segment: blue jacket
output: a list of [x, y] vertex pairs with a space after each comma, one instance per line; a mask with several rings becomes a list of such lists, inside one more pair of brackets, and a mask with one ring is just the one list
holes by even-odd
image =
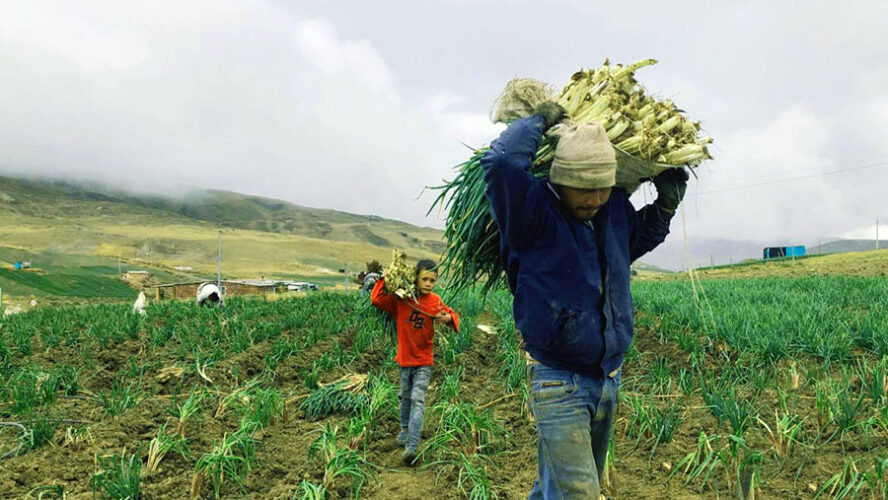
[[613, 188], [609, 199], [590, 222], [579, 221], [570, 215], [547, 179], [537, 179], [529, 170], [541, 141], [546, 122], [539, 116], [532, 116], [512, 123], [491, 146], [481, 161], [487, 185], [486, 194], [501, 235], [501, 257], [514, 298], [513, 311], [516, 324], [524, 339], [526, 350], [537, 360], [552, 367], [598, 377], [618, 369], [633, 338], [634, 312], [630, 290], [630, 263], [662, 243], [668, 233], [670, 216], [651, 204], [636, 212], [623, 188]]

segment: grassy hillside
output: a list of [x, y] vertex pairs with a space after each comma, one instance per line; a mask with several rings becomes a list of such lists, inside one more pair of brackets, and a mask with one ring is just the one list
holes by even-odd
[[[809, 245], [806, 251], [810, 254], [825, 254], [849, 252], [864, 252], [874, 250], [876, 246], [876, 239], [863, 239], [853, 240], [841, 239], [817, 245]], [[888, 241], [879, 239], [879, 248], [882, 249], [888, 248]]]
[[415, 247], [437, 253], [444, 249], [440, 231], [369, 215], [357, 215], [338, 211], [303, 207], [285, 201], [214, 190], [196, 192], [181, 200], [154, 196], [140, 196], [94, 187], [78, 186], [61, 182], [23, 180], [0, 177], [0, 213], [9, 212], [17, 215], [53, 219], [64, 219], [86, 217], [149, 217], [165, 224], [182, 223], [190, 224], [205, 222], [217, 227], [252, 230], [331, 240], [373, 244], [379, 246]]
[[[302, 207], [283, 201], [218, 191], [198, 193], [184, 200], [137, 196], [63, 183], [0, 178], [0, 241], [6, 246], [0, 249], [0, 262], [11, 262], [30, 252], [35, 265], [48, 273], [42, 278], [71, 282], [74, 278], [59, 276], [50, 279], [51, 274], [84, 274], [84, 266], [114, 266], [121, 259], [125, 268], [151, 268], [165, 278], [183, 278], [172, 270], [176, 266], [192, 266], [191, 276], [215, 276], [217, 240], [220, 228], [223, 234], [223, 275], [228, 278], [274, 277], [312, 280], [332, 284], [338, 282], [340, 267], [358, 272], [370, 260], [389, 261], [392, 247], [402, 248], [413, 258], [438, 258], [443, 248], [442, 231], [375, 217]], [[0, 286], [17, 287], [24, 293], [34, 293], [32, 288], [50, 294], [54, 284], [33, 277], [16, 279], [0, 275]], [[52, 267], [52, 257], [70, 259]], [[115, 268], [112, 274], [91, 274], [117, 280]], [[78, 261], [75, 257], [98, 259], [94, 261]]]
[[653, 276], [665, 274], [670, 274], [674, 272], [652, 265], [640, 261], [636, 261], [631, 265], [631, 269], [635, 271], [637, 276]]
[[[853, 252], [808, 256], [802, 258], [765, 261], [756, 260], [728, 266], [718, 266], [696, 270], [696, 274], [701, 278], [727, 279], [732, 278], [752, 278], [776, 276], [791, 277], [850, 276], [888, 276], [888, 251]], [[681, 279], [687, 277], [687, 272], [661, 276], [666, 279]]]

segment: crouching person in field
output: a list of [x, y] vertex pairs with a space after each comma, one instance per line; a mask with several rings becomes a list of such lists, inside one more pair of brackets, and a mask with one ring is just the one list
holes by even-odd
[[400, 390], [399, 394], [401, 430], [396, 440], [405, 447], [402, 456], [405, 463], [412, 464], [415, 460], [421, 433], [426, 395], [428, 389], [433, 361], [434, 323], [450, 326], [455, 332], [459, 326], [459, 318], [456, 312], [446, 305], [438, 295], [433, 293], [437, 280], [436, 264], [429, 260], [422, 260], [417, 264], [415, 280], [416, 298], [399, 299], [396, 295], [386, 293], [384, 276], [376, 282], [371, 294], [371, 303], [390, 314], [395, 320], [397, 332], [397, 351], [395, 360], [400, 366]]
[[223, 308], [224, 304], [224, 300], [221, 291], [217, 285], [213, 283], [203, 283], [198, 287], [197, 294], [197, 298], [196, 298], [198, 306], [211, 306], [218, 305]]
[[[535, 115], [513, 122], [492, 145], [481, 161], [485, 174], [486, 190], [501, 237], [501, 256], [513, 297], [514, 320], [524, 339], [530, 395], [529, 403], [538, 433], [538, 474], [529, 499], [598, 500], [602, 492], [600, 483], [616, 408], [622, 361], [633, 337], [634, 320], [630, 286], [630, 264], [663, 242], [669, 231], [669, 223], [684, 194], [688, 177], [683, 168], [669, 169], [653, 179], [659, 195], [655, 202], [636, 211], [624, 189], [615, 186], [616, 153], [600, 124], [558, 124], [565, 112], [556, 103], [542, 103]], [[549, 178], [537, 179], [529, 171], [544, 132], [557, 141]]]

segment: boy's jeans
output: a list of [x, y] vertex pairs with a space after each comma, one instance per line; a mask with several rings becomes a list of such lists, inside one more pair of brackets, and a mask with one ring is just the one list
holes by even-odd
[[421, 366], [417, 367], [400, 367], [400, 391], [399, 395], [401, 432], [407, 435], [405, 449], [415, 451], [419, 443], [423, 419], [425, 401], [430, 379], [431, 366]]
[[599, 481], [603, 472], [611, 429], [615, 414], [620, 375], [599, 379], [553, 368], [540, 364], [533, 364], [526, 367], [530, 391], [529, 404], [538, 430], [538, 477], [529, 496], [529, 500], [599, 500], [601, 487]]

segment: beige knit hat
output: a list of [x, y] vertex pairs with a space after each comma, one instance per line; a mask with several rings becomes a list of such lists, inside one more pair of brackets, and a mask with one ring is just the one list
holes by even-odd
[[608, 138], [605, 129], [599, 124], [590, 122], [582, 124], [563, 123], [553, 126], [547, 133], [548, 138], [557, 140], [554, 157], [550, 171], [550, 181], [555, 184], [582, 189], [600, 189], [615, 186], [617, 164], [615, 150]]

